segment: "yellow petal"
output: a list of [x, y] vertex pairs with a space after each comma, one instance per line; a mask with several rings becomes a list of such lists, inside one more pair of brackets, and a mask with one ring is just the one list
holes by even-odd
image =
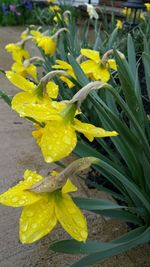
[[26, 92], [22, 92], [17, 94], [16, 94], [12, 100], [12, 102], [11, 104], [13, 109], [21, 115], [19, 116], [25, 117], [29, 117], [35, 119], [35, 120], [40, 122], [44, 122], [48, 120], [59, 120], [63, 119], [59, 116], [59, 112], [64, 108], [64, 105], [58, 102], [58, 105], [56, 105], [49, 99], [45, 98], [39, 99], [36, 95]]
[[9, 81], [17, 87], [25, 91], [27, 91], [32, 92], [33, 90], [36, 86], [35, 84], [29, 81], [18, 74], [11, 71], [6, 71], [6, 75]]
[[21, 62], [25, 60], [25, 59], [29, 59], [30, 57], [30, 55], [28, 51], [24, 49], [19, 49], [21, 50], [16, 51], [18, 50], [12, 52], [12, 54], [13, 60], [19, 63], [23, 63]]
[[43, 135], [41, 139], [40, 145], [45, 161], [50, 163], [51, 162], [57, 161], [69, 155], [72, 151], [76, 145], [77, 141], [76, 133], [70, 124], [65, 124], [64, 121], [52, 121], [47, 123], [46, 128], [45, 126]]
[[44, 50], [45, 54], [47, 54], [51, 56], [53, 56], [54, 52], [55, 54], [56, 48], [56, 43], [51, 37], [47, 36], [43, 36], [40, 40], [39, 39], [38, 46]]
[[118, 70], [117, 69], [116, 61], [113, 59], [108, 59], [108, 63], [110, 68], [114, 70]]
[[29, 205], [36, 202], [40, 200], [41, 196], [40, 194], [33, 193], [27, 190], [31, 187], [31, 186], [43, 178], [41, 175], [39, 175], [35, 172], [28, 170], [26, 170], [24, 174], [25, 179], [24, 181], [20, 181], [17, 185], [11, 188], [7, 191], [0, 195], [0, 203], [7, 206], [18, 207]]
[[31, 64], [29, 66], [25, 68], [26, 72], [36, 81], [37, 81], [37, 69], [35, 65]]
[[58, 85], [53, 82], [51, 82], [51, 81], [47, 83], [46, 87], [46, 91], [49, 97], [52, 98], [57, 98], [59, 89]]
[[56, 60], [55, 62], [57, 63], [54, 65], [53, 64], [53, 68], [65, 70], [72, 70], [72, 66], [68, 63], [64, 61], [60, 60]]
[[90, 74], [95, 72], [95, 69], [96, 71], [98, 67], [99, 69], [99, 64], [98, 64], [92, 60], [87, 60], [83, 62], [82, 62], [80, 66], [81, 66], [82, 70], [87, 74]]
[[22, 76], [22, 72], [23, 74], [25, 70], [25, 68], [21, 63], [15, 62], [12, 66], [12, 71], [17, 73]]
[[61, 75], [60, 79], [67, 84], [69, 88], [70, 88], [74, 87], [74, 83], [67, 78], [68, 77], [62, 76]]
[[43, 196], [41, 200], [34, 204], [24, 207], [20, 218], [20, 239], [22, 243], [32, 243], [38, 240], [48, 234], [55, 226], [57, 222], [57, 220], [54, 211], [54, 201], [52, 196], [48, 198], [47, 198], [44, 193]]
[[62, 191], [63, 194], [71, 192], [73, 192], [77, 191], [77, 187], [74, 185], [70, 179], [67, 179], [67, 181], [63, 187], [61, 191]]
[[109, 70], [105, 67], [101, 65], [96, 68], [95, 69], [94, 73], [93, 71], [93, 75], [95, 79], [96, 80], [100, 80], [104, 82], [106, 82], [110, 79], [110, 75]]
[[81, 54], [86, 57], [96, 62], [97, 63], [101, 62], [100, 61], [100, 56], [99, 52], [94, 50], [88, 49], [81, 49]]
[[86, 220], [80, 210], [75, 204], [69, 195], [65, 194], [62, 194], [62, 196], [55, 200], [55, 210], [56, 216], [63, 228], [75, 239], [79, 241], [86, 241], [88, 233], [87, 230], [87, 225]]
[[102, 128], [96, 127], [94, 125], [86, 123], [84, 123], [76, 119], [74, 119], [75, 124], [74, 125], [75, 130], [77, 130], [77, 131], [82, 133], [90, 140], [88, 141], [93, 141], [93, 138], [96, 137], [105, 137], [112, 136], [116, 136], [119, 134], [115, 131], [107, 131]]

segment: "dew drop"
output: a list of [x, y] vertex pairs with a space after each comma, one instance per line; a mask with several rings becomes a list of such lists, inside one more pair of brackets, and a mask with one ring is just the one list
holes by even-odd
[[25, 204], [26, 201], [22, 199], [20, 200], [19, 201], [20, 206], [21, 205]]
[[26, 232], [28, 227], [28, 223], [23, 223], [21, 226], [21, 230], [22, 232]]
[[34, 229], [37, 228], [37, 224], [35, 223], [30, 226]]
[[28, 217], [32, 217], [34, 214], [34, 212], [32, 211], [28, 211], [27, 214]]
[[71, 141], [69, 137], [68, 136], [64, 136], [63, 139], [64, 143], [69, 144], [71, 144]]
[[18, 197], [13, 197], [12, 200], [13, 204], [14, 203], [18, 201]]

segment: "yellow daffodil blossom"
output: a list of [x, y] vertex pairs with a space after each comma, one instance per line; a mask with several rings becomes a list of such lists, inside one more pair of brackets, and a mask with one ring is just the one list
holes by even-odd
[[30, 55], [28, 51], [21, 45], [13, 43], [9, 43], [11, 44], [7, 44], [5, 47], [6, 51], [7, 51], [11, 53], [12, 53], [12, 57], [14, 61], [19, 63], [25, 60], [26, 59], [30, 58]]
[[[41, 193], [36, 193], [31, 191], [30, 188], [38, 182], [43, 180], [44, 177], [31, 170], [26, 170], [24, 174], [24, 180], [19, 182], [17, 185], [11, 188], [7, 191], [0, 195], [0, 203], [7, 206], [18, 207], [23, 207], [22, 213], [20, 219], [20, 239], [22, 243], [32, 243], [40, 239], [51, 232], [58, 222], [59, 222], [64, 229], [68, 232], [71, 237], [78, 241], [86, 241], [88, 233], [86, 220], [78, 207], [77, 207], [68, 193], [77, 191], [77, 189], [72, 182], [68, 179], [64, 186], [60, 189], [53, 192]], [[56, 175], [52, 173], [51, 179]]]
[[27, 73], [29, 75], [37, 82], [37, 69], [35, 65], [34, 64], [30, 64], [27, 66], [24, 65], [24, 63], [15, 62], [12, 66], [12, 71], [24, 77], [26, 77]]
[[26, 39], [29, 35], [29, 28], [26, 29], [26, 30], [22, 32], [20, 37], [22, 40]]
[[33, 37], [33, 41], [34, 43], [38, 43], [42, 37], [42, 33], [36, 30], [31, 30], [30, 33]]
[[49, 36], [42, 36], [42, 37], [38, 39], [37, 44], [38, 47], [43, 49], [44, 53], [47, 55], [53, 56], [56, 50], [56, 43], [54, 39]]
[[150, 3], [146, 3], [144, 4], [146, 8], [147, 13], [148, 12], [150, 12]]
[[116, 28], [121, 29], [123, 28], [123, 24], [121, 20], [117, 19]]
[[[42, 89], [40, 84], [38, 87], [37, 85], [21, 76], [20, 75], [10, 71], [6, 71], [6, 75], [9, 81], [17, 87], [23, 90], [24, 92], [17, 93], [13, 98], [11, 104], [13, 110], [14, 110], [21, 115], [19, 116], [32, 118], [40, 122], [44, 122], [51, 119], [59, 119], [59, 116], [57, 116], [58, 112], [60, 112], [65, 107], [65, 103], [61, 102], [52, 101], [51, 97], [52, 98], [56, 98], [58, 93], [58, 87], [55, 83], [51, 82], [47, 83], [44, 93]], [[41, 111], [42, 108], [42, 113]]]
[[108, 59], [107, 62], [103, 62], [100, 57], [100, 55], [98, 51], [96, 51], [88, 49], [81, 49], [81, 55], [85, 56], [88, 59], [80, 64], [80, 65], [83, 71], [93, 80], [100, 80], [104, 82], [107, 82], [110, 78], [110, 72], [109, 70], [110, 68], [115, 70], [117, 69], [115, 60], [111, 59]]
[[55, 0], [47, 0], [48, 3], [55, 3], [57, 1]]
[[60, 7], [57, 5], [52, 5], [54, 6], [50, 6], [49, 9], [50, 11], [54, 13], [60, 11]]
[[57, 23], [62, 20], [62, 16], [60, 12], [57, 12], [57, 15], [54, 16], [53, 20], [56, 24]]
[[122, 11], [122, 13], [126, 16], [130, 16], [132, 12], [131, 8], [124, 7]]
[[145, 12], [141, 12], [140, 15], [140, 19], [145, 21]]
[[[56, 64], [52, 66], [54, 69], [58, 69], [65, 70], [68, 74], [69, 75], [75, 79], [76, 79], [76, 77], [73, 69], [71, 65], [68, 63], [64, 61], [60, 60], [56, 60], [55, 62]], [[72, 88], [74, 86], [73, 82], [69, 80], [70, 79], [64, 76], [60, 76], [60, 79], [65, 82], [68, 86], [70, 88]]]
[[[46, 123], [44, 128], [39, 128], [32, 133], [33, 137], [37, 138], [37, 142], [41, 149], [44, 158], [47, 163], [58, 161], [67, 156], [72, 152], [75, 147], [77, 143], [77, 136], [76, 131], [82, 133], [91, 143], [95, 137], [103, 137], [114, 136], [119, 135], [114, 131], [107, 131], [103, 129], [87, 123], [84, 123], [75, 118], [77, 108], [75, 104], [69, 105], [63, 110], [59, 114], [62, 120], [52, 120]], [[43, 114], [42, 107], [41, 109], [41, 114]]]

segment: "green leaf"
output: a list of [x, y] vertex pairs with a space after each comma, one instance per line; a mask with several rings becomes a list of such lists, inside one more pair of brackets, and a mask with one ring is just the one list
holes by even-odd
[[89, 83], [89, 80], [79, 65], [71, 54], [68, 54], [68, 58], [69, 62], [71, 65], [74, 71], [77, 78], [77, 79], [81, 85], [82, 86], [84, 86]]
[[127, 46], [128, 54], [128, 59], [130, 70], [134, 79], [136, 76], [136, 57], [134, 45], [133, 40], [131, 34], [128, 34]]
[[113, 209], [119, 209], [124, 208], [127, 206], [122, 206], [115, 204], [112, 202], [99, 199], [89, 198], [74, 197], [73, 199], [77, 206], [78, 206], [82, 209], [89, 210], [101, 210], [101, 211]]
[[10, 107], [11, 105], [12, 97], [7, 95], [7, 94], [0, 90], [0, 98], [2, 98]]
[[150, 239], [150, 227], [149, 227], [141, 234], [137, 236], [130, 240], [129, 238], [127, 242], [119, 243], [117, 247], [109, 248], [100, 252], [95, 253], [83, 258], [77, 262], [69, 266], [74, 267], [79, 267], [88, 266], [92, 264], [111, 257], [127, 251], [130, 249], [142, 244], [147, 243]]

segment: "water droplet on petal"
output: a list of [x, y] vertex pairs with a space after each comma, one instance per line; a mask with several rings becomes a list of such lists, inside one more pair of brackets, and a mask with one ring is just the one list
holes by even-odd
[[34, 229], [37, 228], [37, 224], [35, 223], [30, 226]]
[[32, 217], [34, 214], [34, 212], [32, 211], [28, 211], [27, 214], [28, 217]]
[[18, 197], [13, 197], [12, 200], [13, 204], [14, 203], [18, 201]]
[[25, 204], [26, 201], [22, 199], [20, 200], [19, 201], [19, 205], [21, 205]]
[[82, 237], [85, 239], [87, 238], [87, 232], [83, 230], [80, 232]]
[[26, 232], [26, 231], [28, 227], [28, 223], [23, 223], [21, 226], [21, 230], [22, 232]]
[[68, 136], [64, 136], [63, 138], [63, 142], [67, 144], [71, 144], [71, 141], [69, 137]]

